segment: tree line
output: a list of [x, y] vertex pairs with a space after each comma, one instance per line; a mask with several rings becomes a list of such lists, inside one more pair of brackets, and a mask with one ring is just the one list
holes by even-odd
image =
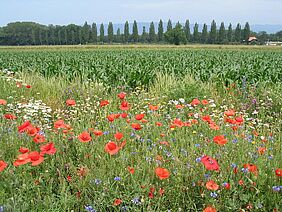
[[98, 27], [96, 23], [91, 24], [91, 25], [86, 22], [82, 26], [71, 24], [65, 26], [55, 25], [44, 25], [32, 22], [18, 22], [10, 23], [3, 27], [0, 27], [0, 45], [75, 45], [79, 44], [130, 43], [170, 43], [178, 45], [181, 44], [193, 43], [214, 44], [238, 44], [247, 43], [249, 36], [256, 36], [259, 43], [263, 43], [268, 40], [281, 41], [282, 39], [282, 31], [275, 34], [267, 34], [266, 32], [256, 33], [251, 31], [248, 21], [243, 27], [239, 22], [236, 26], [232, 26], [231, 22], [227, 27], [222, 21], [218, 27], [214, 19], [209, 27], [204, 23], [200, 30], [199, 23], [195, 23], [192, 28], [188, 19], [183, 26], [178, 22], [173, 26], [172, 21], [168, 20], [165, 30], [163, 20], [159, 20], [157, 28], [153, 22], [151, 22], [148, 31], [144, 25], [141, 33], [138, 30], [138, 26], [135, 20], [131, 29], [128, 21], [125, 22], [123, 29], [119, 28], [115, 31], [112, 21], [108, 23], [106, 28], [103, 23]]

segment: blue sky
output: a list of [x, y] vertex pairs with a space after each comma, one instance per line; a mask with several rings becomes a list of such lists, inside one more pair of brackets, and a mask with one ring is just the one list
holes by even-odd
[[131, 22], [134, 20], [141, 22], [158, 21], [161, 17], [166, 22], [169, 18], [175, 21], [184, 22], [188, 17], [191, 23], [209, 23], [214, 19], [218, 22], [224, 21], [226, 23], [244, 23], [248, 21], [252, 24], [282, 24], [282, 0], [141, 0], [104, 0], [100, 1], [92, 0], [0, 0], [0, 26], [6, 25], [7, 23], [17, 21], [33, 21], [45, 24], [70, 24], [68, 23], [82, 24], [86, 21], [100, 23], [102, 22], [107, 23], [111, 21], [115, 23], [122, 23], [127, 20]]

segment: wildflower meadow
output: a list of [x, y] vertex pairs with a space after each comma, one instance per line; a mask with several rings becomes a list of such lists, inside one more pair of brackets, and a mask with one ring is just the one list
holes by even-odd
[[88, 48], [78, 47], [71, 51], [67, 48], [49, 47], [41, 48], [0, 48], [0, 211], [179, 211], [270, 211], [277, 212], [282, 210], [282, 124], [281, 108], [282, 88], [281, 84], [282, 68], [282, 48], [247, 48], [243, 51], [240, 47], [221, 49], [214, 47], [203, 49], [199, 48], [151, 47], [111, 47]]

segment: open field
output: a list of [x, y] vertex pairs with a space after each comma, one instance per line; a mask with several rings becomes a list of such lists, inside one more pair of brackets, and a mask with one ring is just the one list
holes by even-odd
[[281, 111], [282, 87], [282, 48], [275, 47], [223, 46], [206, 46], [200, 45], [175, 47], [171, 46], [108, 46], [0, 47], [0, 211], [177, 211], [282, 211], [282, 115]]

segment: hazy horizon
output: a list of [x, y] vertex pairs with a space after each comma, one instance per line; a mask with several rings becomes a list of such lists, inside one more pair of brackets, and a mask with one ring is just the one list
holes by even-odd
[[122, 0], [118, 2], [111, 0], [100, 2], [88, 0], [82, 0], [78, 1], [74, 0], [21, 0], [20, 2], [17, 0], [2, 0], [0, 10], [0, 26], [4, 26], [10, 22], [23, 21], [30, 21], [43, 24], [66, 25], [72, 23], [80, 25], [86, 21], [90, 23], [94, 22], [99, 23], [107, 23], [110, 21], [117, 24], [124, 23], [126, 20], [132, 23], [134, 19], [140, 22], [157, 22], [160, 18], [166, 22], [169, 18], [174, 22], [179, 21], [183, 23], [188, 18], [191, 23], [210, 23], [213, 19], [218, 23], [223, 21], [226, 23], [244, 23], [248, 21], [251, 25], [282, 25], [282, 15], [281, 11], [282, 5], [282, 0], [250, 0], [248, 1], [240, 0], [235, 1], [227, 0], [144, 0], [142, 2], [135, 0]]

